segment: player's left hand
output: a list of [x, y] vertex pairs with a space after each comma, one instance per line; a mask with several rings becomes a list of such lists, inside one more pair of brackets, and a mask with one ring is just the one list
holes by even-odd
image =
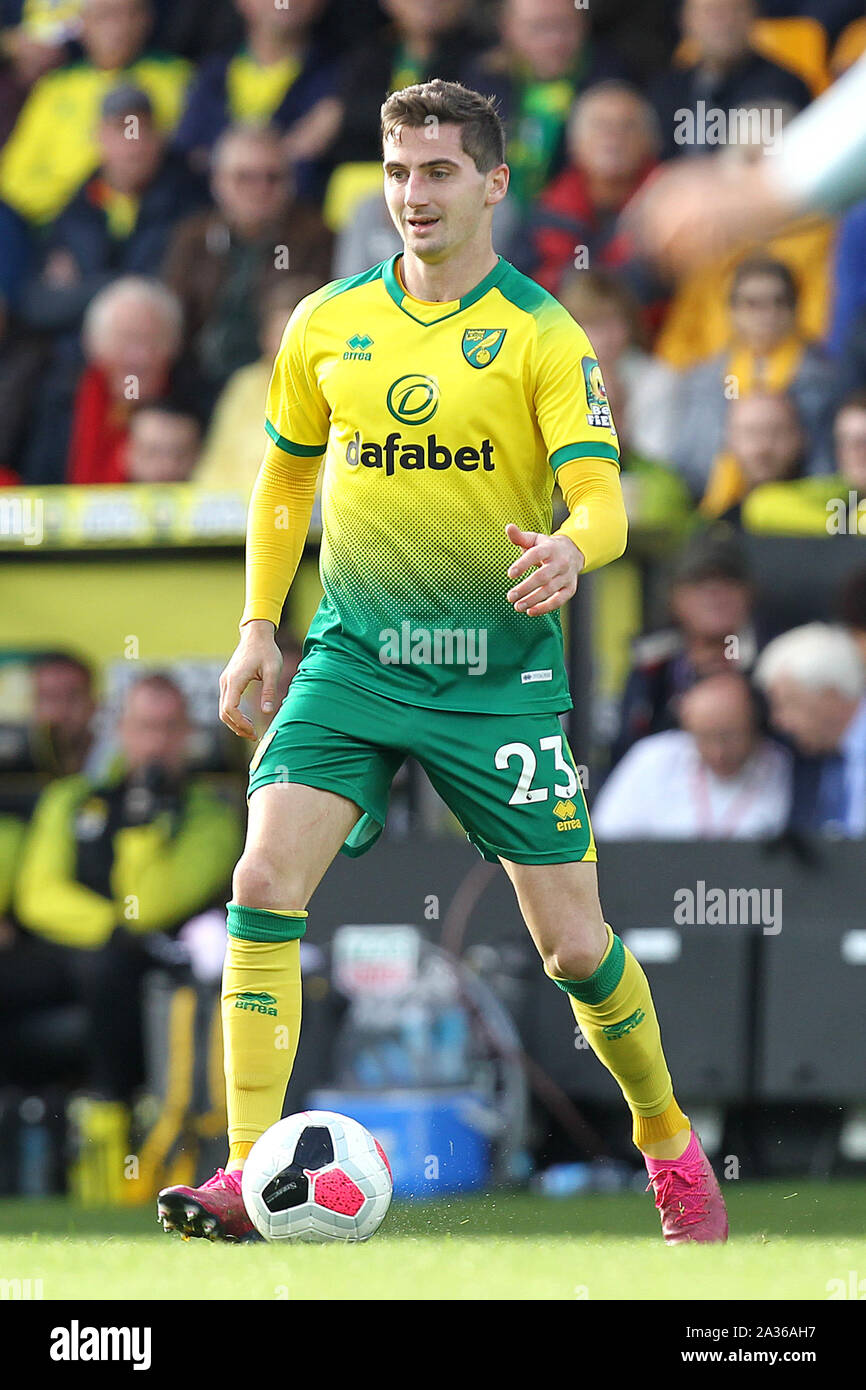
[[506, 597], [516, 610], [534, 617], [560, 608], [573, 597], [576, 591], [579, 575], [585, 564], [584, 556], [575, 544], [567, 536], [549, 536], [542, 533], [523, 531], [514, 524], [508, 524], [506, 528], [508, 539], [523, 550], [523, 554], [508, 569], [509, 578], [516, 579], [535, 566], [534, 572], [508, 591]]

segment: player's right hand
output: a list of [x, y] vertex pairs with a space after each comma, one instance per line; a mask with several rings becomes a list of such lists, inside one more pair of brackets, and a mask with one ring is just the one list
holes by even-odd
[[220, 718], [237, 736], [255, 741], [259, 738], [253, 723], [240, 711], [240, 700], [251, 681], [260, 680], [262, 684], [261, 699], [261, 711], [266, 714], [272, 713], [276, 697], [277, 682], [282, 668], [282, 655], [275, 641], [275, 630], [272, 623], [262, 620], [257, 620], [244, 625], [240, 642], [220, 678]]

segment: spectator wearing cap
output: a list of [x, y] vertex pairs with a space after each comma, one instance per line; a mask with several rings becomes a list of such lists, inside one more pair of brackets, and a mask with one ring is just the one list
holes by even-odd
[[616, 270], [648, 305], [661, 297], [657, 284], [638, 263], [630, 237], [621, 229], [620, 211], [654, 169], [659, 142], [655, 112], [637, 90], [622, 82], [610, 81], [595, 85], [577, 99], [570, 115], [567, 130], [567, 167], [543, 190], [529, 222], [533, 257], [530, 274], [547, 289], [556, 294], [564, 274], [574, 269], [576, 252], [584, 255], [584, 267]]
[[175, 228], [162, 273], [183, 306], [187, 358], [205, 385], [206, 403], [209, 407], [234, 371], [260, 357], [258, 303], [267, 286], [295, 273], [318, 277], [320, 285], [329, 279], [333, 239], [315, 208], [298, 199], [282, 152], [281, 134], [271, 128], [232, 127], [224, 132], [214, 148], [211, 183], [216, 208], [192, 214]]
[[752, 394], [789, 392], [806, 433], [807, 472], [824, 473], [831, 471], [830, 422], [836, 384], [836, 370], [824, 352], [797, 329], [797, 283], [786, 264], [759, 255], [740, 264], [734, 276], [729, 299], [730, 344], [727, 350], [688, 371], [683, 377], [679, 406], [679, 426], [672, 459], [696, 495], [701, 496], [707, 487], [714, 461], [724, 446], [730, 401]]
[[41, 267], [28, 283], [22, 299], [21, 317], [30, 327], [52, 333], [77, 334], [84, 311], [95, 293], [120, 275], [157, 275], [176, 221], [205, 202], [205, 189], [198, 185], [180, 156], [166, 149], [165, 138], [155, 124], [152, 101], [143, 89], [124, 84], [110, 92], [103, 101], [98, 132], [100, 166], [78, 191], [48, 232]]
[[792, 741], [799, 755], [795, 763], [792, 826], [803, 831], [815, 830], [838, 837], [860, 838], [866, 834], [866, 669], [857, 642], [845, 629], [815, 622], [788, 631], [767, 645], [755, 668], [755, 680], [768, 697], [772, 724]]
[[679, 705], [680, 728], [647, 736], [635, 743], [608, 777], [592, 807], [592, 825], [597, 839], [753, 839], [774, 837], [783, 831], [791, 814], [791, 753], [762, 734], [756, 701], [746, 678], [731, 670], [700, 680], [682, 695]]
[[86, 53], [83, 61], [68, 64], [39, 78], [28, 96], [0, 157], [0, 196], [32, 223], [45, 224], [54, 220], [99, 162], [97, 130], [102, 99], [120, 82], [129, 82], [146, 90], [152, 101], [157, 126], [165, 132], [173, 129], [179, 118], [190, 71], [189, 63], [178, 57], [148, 52], [145, 46], [152, 22], [152, 10], [148, 0], [83, 0], [81, 12], [81, 42]]
[[[649, 89], [658, 113], [663, 141], [663, 155], [665, 159], [696, 152], [696, 136], [706, 113], [723, 112], [726, 122], [731, 111], [789, 103], [798, 112], [809, 104], [812, 94], [804, 82], [792, 72], [758, 53], [751, 41], [751, 29], [758, 15], [754, 0], [682, 0], [681, 26], [686, 56], [677, 60]], [[713, 132], [723, 130], [717, 123]]]
[[594, 82], [627, 76], [620, 61], [591, 37], [589, 15], [570, 0], [503, 0], [500, 16], [500, 43], [470, 66], [465, 79], [467, 85], [496, 96], [508, 136], [506, 156], [512, 172], [508, 195], [524, 213], [566, 163], [565, 132], [575, 98]]
[[25, 476], [31, 483], [113, 483], [127, 481], [126, 452], [130, 419], [140, 407], [166, 397], [177, 384], [177, 365], [182, 342], [182, 308], [176, 296], [161, 282], [140, 277], [121, 277], [94, 296], [86, 312], [82, 334], [85, 358], [83, 371], [76, 364], [48, 373], [45, 383], [45, 403], [29, 446], [25, 466]]
[[338, 68], [328, 48], [314, 36], [314, 27], [325, 11], [325, 0], [295, 0], [279, 6], [272, 0], [235, 0], [244, 24], [244, 43], [235, 51], [205, 58], [190, 89], [186, 107], [175, 137], [177, 147], [188, 156], [194, 168], [205, 170], [213, 145], [224, 130], [233, 125], [271, 125], [282, 133], [284, 158], [294, 168], [297, 185], [305, 197], [314, 198], [321, 192], [316, 162], [335, 133]]
[[679, 697], [698, 679], [734, 669], [748, 674], [763, 638], [754, 613], [754, 588], [739, 544], [722, 532], [696, 534], [683, 550], [672, 577], [668, 601], [673, 625], [640, 636], [634, 644], [631, 669], [624, 687], [617, 734], [613, 742], [612, 761], [618, 761], [637, 739], [677, 726]]

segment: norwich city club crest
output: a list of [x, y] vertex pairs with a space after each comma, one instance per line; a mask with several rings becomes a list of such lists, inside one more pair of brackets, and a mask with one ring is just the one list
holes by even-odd
[[507, 329], [471, 329], [464, 332], [462, 343], [462, 349], [465, 360], [474, 368], [481, 369], [490, 364], [497, 355], [502, 345]]

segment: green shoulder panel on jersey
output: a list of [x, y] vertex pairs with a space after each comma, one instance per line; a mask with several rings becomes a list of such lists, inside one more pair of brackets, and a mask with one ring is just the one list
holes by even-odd
[[313, 309], [318, 307], [334, 297], [383, 278], [386, 267], [390, 264], [390, 259], [380, 263], [361, 273], [329, 282], [309, 298], [314, 301]]
[[[581, 356], [591, 356], [597, 368], [591, 344], [585, 332], [568, 311], [552, 294], [507, 262], [507, 272], [499, 281], [496, 288], [510, 303], [535, 318], [538, 334], [560, 330], [571, 337], [576, 335], [580, 341]], [[549, 463], [554, 474], [564, 463], [583, 458], [602, 459], [620, 465], [620, 454], [617, 446], [603, 441], [594, 440], [569, 443], [558, 448], [550, 455]]]

